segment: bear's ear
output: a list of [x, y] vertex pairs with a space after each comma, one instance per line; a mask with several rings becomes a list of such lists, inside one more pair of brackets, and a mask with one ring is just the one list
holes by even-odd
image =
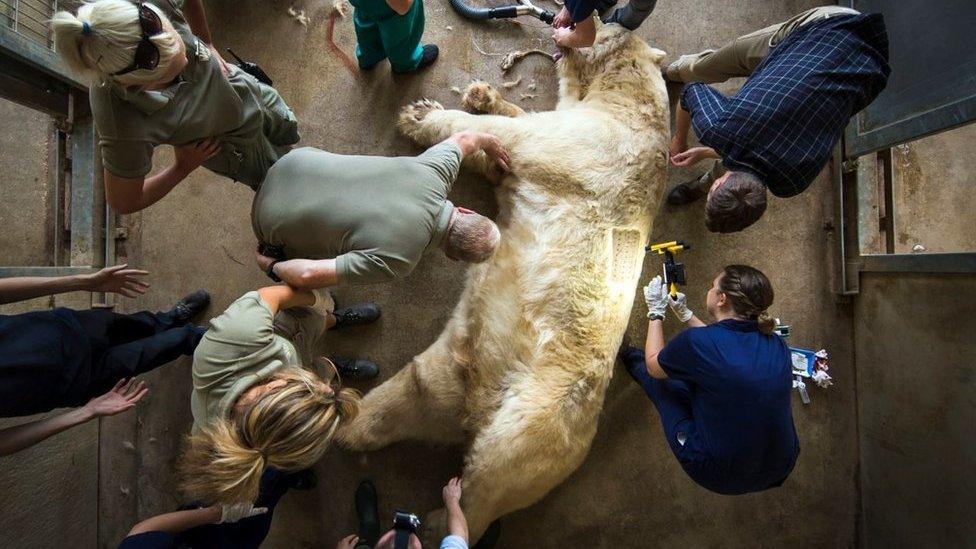
[[667, 54], [662, 50], [655, 48], [651, 47], [651, 60], [660, 67], [664, 65], [663, 64]]

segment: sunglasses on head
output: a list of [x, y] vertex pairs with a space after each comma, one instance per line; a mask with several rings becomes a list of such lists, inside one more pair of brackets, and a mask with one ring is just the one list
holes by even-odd
[[114, 76], [120, 76], [140, 69], [153, 70], [158, 66], [160, 59], [160, 53], [157, 47], [151, 42], [150, 38], [163, 32], [163, 25], [157, 13], [150, 7], [141, 2], [138, 4], [139, 20], [142, 32], [142, 37], [136, 49], [134, 59], [131, 65], [115, 73]]

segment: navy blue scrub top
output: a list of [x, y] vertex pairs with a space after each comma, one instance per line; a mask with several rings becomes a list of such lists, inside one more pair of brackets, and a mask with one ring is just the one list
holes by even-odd
[[750, 483], [773, 479], [775, 486], [782, 482], [792, 469], [800, 449], [791, 412], [792, 375], [789, 349], [779, 336], [762, 334], [757, 322], [729, 319], [703, 327], [685, 329], [658, 354], [658, 362], [669, 377], [687, 382], [691, 386], [694, 435], [685, 445], [695, 448], [693, 452], [709, 462], [709, 468], [727, 479], [740, 479], [741, 489], [729, 486], [727, 491], [736, 492], [750, 491]]

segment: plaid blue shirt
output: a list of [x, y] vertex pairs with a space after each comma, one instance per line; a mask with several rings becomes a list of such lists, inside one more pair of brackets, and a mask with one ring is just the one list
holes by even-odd
[[851, 116], [867, 106], [885, 87], [889, 73], [887, 35], [882, 15], [837, 15], [796, 30], [773, 49], [735, 95], [726, 97], [704, 83], [692, 83], [685, 88], [680, 103], [691, 114], [693, 127], [701, 143], [716, 150], [727, 169], [751, 172], [758, 176], [775, 196], [787, 197], [799, 194], [811, 184], [828, 161]]

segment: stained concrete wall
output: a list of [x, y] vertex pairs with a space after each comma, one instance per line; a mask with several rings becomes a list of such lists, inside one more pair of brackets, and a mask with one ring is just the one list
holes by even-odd
[[902, 547], [976, 547], [976, 474], [976, 445], [976, 399], [972, 390], [976, 381], [976, 345], [972, 342], [976, 327], [976, 280], [972, 276], [892, 275], [875, 274], [861, 277], [861, 295], [856, 299], [855, 322], [861, 478], [861, 538], [863, 548]]

